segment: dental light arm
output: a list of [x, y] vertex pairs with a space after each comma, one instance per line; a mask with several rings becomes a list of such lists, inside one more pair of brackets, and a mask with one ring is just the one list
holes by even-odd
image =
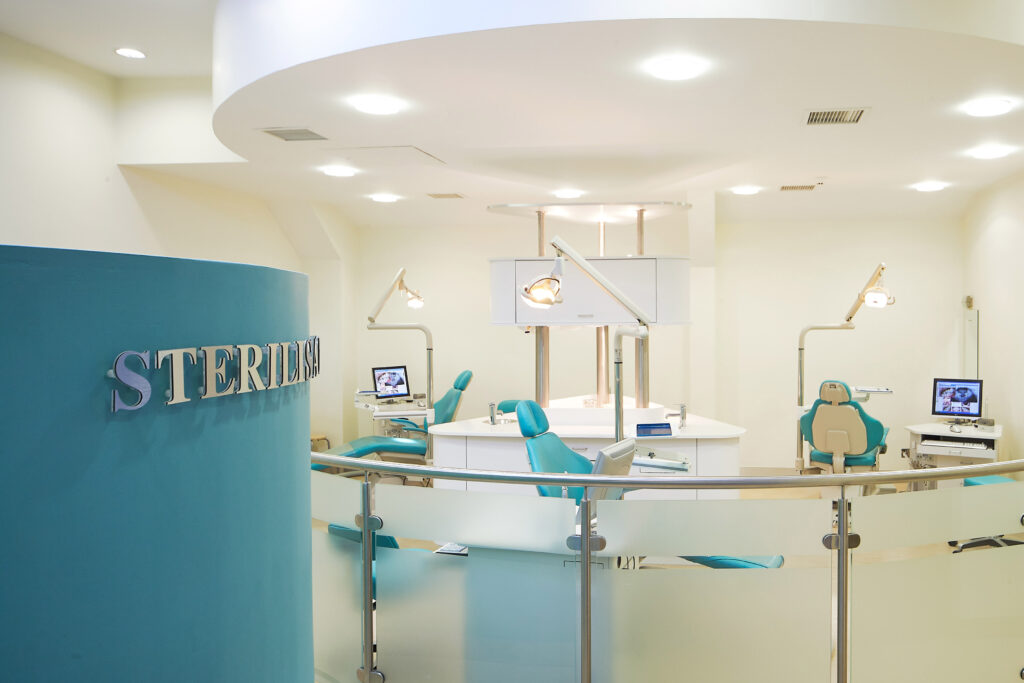
[[[886, 266], [884, 262], [879, 264], [867, 282], [858, 295], [845, 318], [845, 322], [850, 323], [866, 300], [866, 295], [869, 291], [881, 289], [880, 285]], [[888, 296], [888, 292], [885, 292], [887, 304], [894, 303], [894, 299]]]
[[642, 325], [651, 325], [651, 319], [647, 314], [613, 283], [597, 270], [578, 252], [557, 235], [550, 243], [555, 248], [557, 252], [567, 257], [604, 291], [619, 303]]
[[424, 333], [426, 340], [427, 376], [427, 408], [433, 409], [433, 348], [432, 333], [425, 325], [417, 323], [390, 323], [382, 324], [375, 321], [390, 298], [396, 290], [401, 291], [406, 294], [410, 307], [417, 308], [422, 307], [423, 299], [418, 292], [407, 287], [404, 282], [405, 268], [400, 268], [377, 305], [368, 317], [367, 330], [418, 330]]

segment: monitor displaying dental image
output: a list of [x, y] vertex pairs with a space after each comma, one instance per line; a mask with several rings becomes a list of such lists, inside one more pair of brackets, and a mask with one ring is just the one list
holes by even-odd
[[968, 380], [940, 379], [936, 378], [933, 383], [932, 415], [974, 419], [981, 416], [982, 404], [982, 380]]

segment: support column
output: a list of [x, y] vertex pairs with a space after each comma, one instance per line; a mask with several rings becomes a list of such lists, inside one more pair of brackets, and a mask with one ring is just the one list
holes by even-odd
[[[650, 360], [650, 338], [636, 338], [635, 343], [635, 364], [634, 368], [635, 376], [635, 408], [649, 408], [650, 392], [649, 374]], [[645, 209], [641, 208], [637, 210], [636, 226], [637, 240], [636, 252], [638, 256], [644, 255], [645, 251], [644, 225]]]
[[[549, 328], [545, 326], [534, 327], [535, 341], [535, 400], [542, 408], [547, 408], [549, 404], [550, 370], [550, 357]], [[546, 236], [545, 231], [545, 211], [537, 210], [538, 230], [538, 255], [543, 257], [545, 253]]]
[[[609, 401], [609, 349], [608, 345], [609, 335], [609, 326], [596, 327], [596, 368], [597, 406], [607, 405]], [[605, 223], [601, 220], [599, 227], [598, 255], [602, 257], [606, 255], [606, 230]]]

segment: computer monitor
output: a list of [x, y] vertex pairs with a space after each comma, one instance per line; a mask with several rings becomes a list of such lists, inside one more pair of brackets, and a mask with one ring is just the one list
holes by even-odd
[[376, 367], [372, 369], [374, 385], [378, 398], [409, 397], [410, 393], [406, 366], [388, 366], [384, 367]]
[[982, 380], [976, 379], [945, 379], [935, 378], [933, 384], [932, 407], [932, 415], [968, 419], [975, 419], [981, 417], [982, 405]]
[[[592, 474], [599, 475], [623, 476], [628, 475], [634, 458], [636, 443], [635, 438], [627, 438], [599, 450], [597, 457], [592, 470]], [[591, 500], [612, 499], [618, 499], [622, 497], [624, 488], [593, 487], [591, 491]]]

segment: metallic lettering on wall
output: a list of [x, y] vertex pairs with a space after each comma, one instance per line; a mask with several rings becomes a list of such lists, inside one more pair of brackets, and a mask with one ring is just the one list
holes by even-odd
[[[156, 350], [154, 371], [167, 367], [166, 405], [174, 405], [191, 401], [187, 370], [191, 366], [198, 368], [202, 382], [194, 385], [194, 394], [202, 399], [269, 390], [305, 382], [317, 376], [320, 369], [320, 339], [314, 336], [307, 339], [257, 345], [252, 344], [220, 345], [162, 350]], [[112, 376], [120, 385], [111, 391], [111, 411], [137, 410], [148, 404], [153, 392], [152, 377], [127, 366], [128, 358], [137, 358], [142, 370], [151, 370], [151, 352], [127, 350], [119, 354], [114, 361]]]

